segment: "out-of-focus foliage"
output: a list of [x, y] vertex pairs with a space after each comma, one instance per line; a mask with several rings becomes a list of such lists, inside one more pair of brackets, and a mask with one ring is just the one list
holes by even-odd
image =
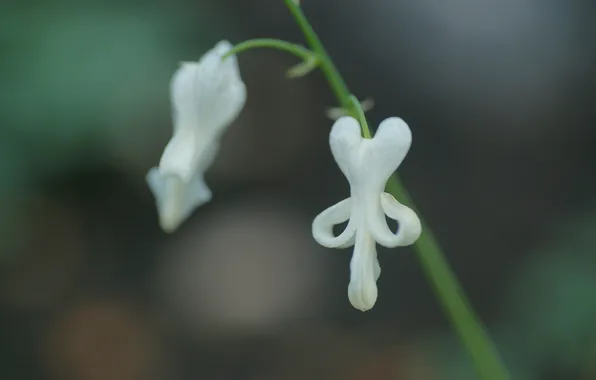
[[[596, 319], [596, 258], [594, 251], [596, 244], [596, 213], [589, 211], [582, 217], [572, 221], [562, 221], [556, 226], [542, 248], [519, 260], [509, 278], [507, 291], [500, 306], [501, 313], [490, 329], [496, 340], [505, 362], [516, 379], [539, 380], [546, 374], [575, 374], [585, 377], [591, 369], [596, 347], [596, 329], [593, 324]], [[436, 346], [444, 368], [443, 373], [446, 379], [474, 379], [474, 373], [459, 343], [451, 338], [446, 338]]]
[[582, 218], [559, 225], [554, 229], [551, 243], [545, 243], [544, 248], [521, 260], [511, 280], [511, 286], [502, 310], [505, 315], [505, 323], [515, 328], [520, 338], [516, 343], [517, 350], [525, 351], [525, 358], [543, 367], [556, 366], [557, 370], [568, 372], [583, 368], [592, 361], [596, 342], [596, 329], [593, 324], [596, 319], [596, 257], [594, 253], [596, 245], [596, 213], [592, 211], [585, 214]]
[[[3, 84], [0, 100], [5, 110], [2, 116], [2, 133], [9, 136], [8, 141], [29, 149], [16, 149], [22, 156], [9, 161], [30, 162], [33, 166], [42, 165], [51, 167], [62, 163], [85, 150], [102, 146], [95, 141], [114, 133], [108, 128], [117, 128], [122, 135], [127, 133], [127, 125], [114, 125], [113, 121], [119, 113], [132, 112], [128, 106], [133, 102], [140, 104], [151, 94], [160, 93], [165, 107], [167, 107], [167, 94], [162, 89], [167, 86], [169, 73], [179, 59], [184, 42], [176, 38], [181, 28], [176, 26], [181, 14], [173, 11], [168, 15], [162, 12], [124, 7], [62, 8], [40, 7], [3, 11], [0, 15], [0, 33], [6, 41], [0, 65], [0, 80]], [[201, 50], [200, 41], [195, 41], [198, 56]]]
[[[167, 86], [172, 73], [181, 59], [197, 59], [209, 41], [210, 24], [202, 23], [202, 19], [217, 24], [217, 17], [209, 14], [186, 12], [175, 4], [171, 7], [137, 6], [122, 4], [117, 7], [99, 2], [75, 6], [60, 6], [50, 2], [31, 6], [26, 4], [3, 7], [0, 17], [0, 100], [0, 205], [3, 211], [0, 217], [0, 251], [3, 255], [14, 251], [26, 218], [21, 202], [33, 189], [35, 183], [65, 169], [115, 157], [115, 162], [126, 165], [130, 158], [150, 152], [151, 142], [170, 132]], [[188, 38], [190, 29], [198, 37]], [[186, 56], [190, 50], [196, 51], [195, 56]]]

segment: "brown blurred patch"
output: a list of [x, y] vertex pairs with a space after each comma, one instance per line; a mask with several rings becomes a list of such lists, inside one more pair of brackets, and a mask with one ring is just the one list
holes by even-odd
[[160, 362], [159, 341], [150, 323], [140, 312], [123, 302], [98, 300], [90, 300], [79, 303], [63, 313], [50, 325], [41, 347], [42, 359], [50, 375], [57, 379], [98, 380], [144, 380], [154, 378]]
[[[414, 346], [398, 341], [392, 344], [380, 344], [371, 340], [369, 334], [347, 331], [332, 331], [328, 329], [322, 329], [316, 331], [304, 332], [288, 339], [280, 350], [272, 369], [263, 379], [270, 380], [282, 379], [286, 380], [319, 379], [323, 380], [334, 379], [357, 380], [392, 380], [396, 379], [411, 380], [434, 380], [438, 378], [429, 359], [425, 358]], [[379, 331], [384, 327], [378, 326]]]
[[[324, 109], [320, 101], [319, 90], [310, 76], [290, 80], [285, 77], [285, 73], [297, 61], [292, 58], [287, 58], [283, 53], [260, 50], [253, 54], [245, 53], [239, 57], [242, 74], [248, 90], [247, 103], [238, 120], [232, 124], [224, 136], [220, 153], [212, 169], [213, 173], [224, 178], [234, 180], [270, 180], [289, 172], [310, 166], [316, 156], [312, 154], [313, 147], [323, 150], [326, 146], [331, 122], [324, 118]], [[328, 121], [329, 127], [321, 126], [321, 121]]]
[[72, 283], [80, 266], [83, 243], [79, 221], [73, 208], [66, 204], [42, 197], [31, 196], [30, 198], [11, 200], [18, 205], [12, 227], [16, 236], [10, 252], [6, 252], [0, 275], [0, 297], [12, 305], [29, 308], [46, 307], [60, 297]]

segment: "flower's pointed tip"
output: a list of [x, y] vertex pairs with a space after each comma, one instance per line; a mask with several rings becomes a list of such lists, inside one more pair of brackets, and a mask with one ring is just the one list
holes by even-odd
[[367, 283], [362, 282], [364, 281], [351, 281], [348, 287], [348, 296], [349, 300], [353, 307], [363, 312], [369, 311], [373, 308], [376, 303], [378, 296], [378, 292], [376, 284], [374, 281]]
[[372, 303], [368, 303], [362, 302], [364, 300], [354, 300], [350, 299], [350, 302], [354, 308], [362, 312], [366, 312], [372, 310], [376, 302], [376, 298]]
[[162, 230], [166, 233], [170, 234], [176, 231], [181, 223], [181, 217], [179, 211], [173, 207], [171, 200], [168, 200], [171, 202], [165, 202], [164, 206], [170, 206], [168, 207], [164, 207], [160, 210], [159, 219], [159, 223]]
[[370, 305], [356, 304], [352, 302], [351, 301], [352, 306], [356, 309], [362, 312], [366, 312], [372, 310], [372, 309], [374, 306], [374, 304]]
[[174, 233], [177, 229], [177, 224], [170, 218], [160, 217], [160, 226], [162, 230], [166, 233], [170, 234]]
[[227, 40], [222, 40], [217, 43], [213, 49], [218, 55], [222, 56], [229, 52], [229, 51], [233, 49], [233, 45]]
[[218, 48], [229, 48], [231, 49], [233, 45], [232, 44], [229, 40], [226, 39], [222, 39], [224, 40], [221, 40], [217, 43], [216, 43], [215, 47]]

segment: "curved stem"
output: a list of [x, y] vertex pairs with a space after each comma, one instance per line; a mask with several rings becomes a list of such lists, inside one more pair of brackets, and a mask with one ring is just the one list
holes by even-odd
[[[422, 221], [423, 233], [414, 246], [420, 263], [454, 329], [467, 350], [473, 361], [479, 378], [485, 380], [506, 380], [510, 378], [482, 324], [470, 305], [440, 246], [426, 223]], [[370, 132], [366, 123], [363, 111], [357, 99], [352, 95], [310, 24], [297, 3], [292, 0], [284, 0], [302, 30], [309, 45], [319, 57], [322, 69], [335, 95], [343, 108], [347, 110], [350, 115], [360, 121], [363, 135], [370, 138]], [[415, 210], [413, 202], [396, 174], [389, 179], [386, 187], [387, 191], [400, 201]]]
[[318, 59], [316, 53], [300, 45], [277, 39], [272, 39], [265, 38], [261, 39], [254, 39], [242, 42], [236, 45], [221, 58], [223, 60], [232, 55], [248, 50], [256, 48], [271, 48], [288, 52], [297, 56], [306, 61], [311, 61], [314, 59]]
[[305, 60], [289, 69], [286, 74], [288, 78], [295, 78], [304, 76], [319, 66], [320, 63], [318, 57], [314, 52], [312, 57], [306, 60]]
[[364, 137], [368, 139], [372, 138], [370, 130], [365, 116], [364, 111], [359, 101], [354, 95], [350, 95], [349, 100], [351, 105], [357, 114], [357, 119], [361, 127], [362, 133]]
[[353, 108], [349, 98], [350, 92], [330, 57], [306, 18], [299, 5], [292, 0], [284, 0], [291, 13], [295, 18], [305, 37], [309, 45], [314, 52], [318, 54], [321, 64], [320, 66], [334, 94], [340, 103], [340, 105], [350, 113], [350, 116], [357, 118], [357, 114]]

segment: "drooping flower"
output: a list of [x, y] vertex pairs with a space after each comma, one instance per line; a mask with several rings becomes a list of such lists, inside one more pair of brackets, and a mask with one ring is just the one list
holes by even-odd
[[228, 41], [221, 41], [197, 62], [184, 62], [174, 75], [170, 83], [170, 92], [173, 116], [173, 135], [165, 149], [158, 166], [149, 170], [146, 179], [155, 198], [161, 227], [165, 232], [173, 232], [198, 207], [211, 199], [211, 192], [204, 181], [204, 173], [211, 165], [218, 151], [221, 136], [229, 124], [238, 116], [246, 101], [246, 88], [241, 78], [236, 57], [231, 56], [222, 61], [222, 56], [231, 50], [232, 46]]
[[[367, 311], [373, 307], [377, 299], [378, 293], [376, 282], [380, 275], [380, 267], [377, 257], [376, 242], [388, 248], [411, 245], [417, 240], [421, 233], [421, 223], [414, 211], [398, 202], [391, 194], [383, 192], [387, 181], [404, 159], [410, 147], [412, 139], [411, 132], [407, 124], [401, 118], [390, 118], [383, 121], [372, 139], [366, 139], [361, 136], [359, 123], [353, 117], [342, 117], [335, 122], [330, 133], [330, 147], [335, 160], [350, 184], [351, 196], [320, 213], [313, 221], [312, 230], [314, 239], [321, 245], [328, 248], [344, 248], [355, 245], [350, 266], [351, 276], [348, 292], [349, 300], [354, 307], [362, 311]], [[347, 226], [343, 232], [336, 237], [333, 232], [333, 226], [347, 221]], [[386, 223], [385, 215], [398, 222], [398, 232], [393, 232]]]

